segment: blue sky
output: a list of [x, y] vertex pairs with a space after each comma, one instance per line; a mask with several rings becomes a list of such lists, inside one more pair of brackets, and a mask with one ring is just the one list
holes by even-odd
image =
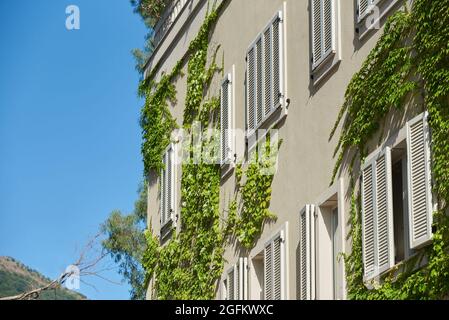
[[[79, 251], [88, 239], [97, 233], [99, 226], [113, 209], [130, 212], [137, 197], [137, 187], [142, 178], [142, 164], [140, 154], [140, 132], [138, 121], [140, 107], [144, 103], [136, 95], [139, 76], [135, 69], [131, 49], [143, 46], [146, 30], [138, 15], [134, 14], [128, 0], [23, 0], [19, 1], [0, 1], [0, 222], [0, 255], [11, 256], [50, 277], [55, 277], [77, 258]], [[81, 283], [81, 291], [92, 299], [129, 299], [128, 286], [111, 284], [98, 278], [85, 279], [99, 291]], [[78, 5], [81, 15], [81, 30], [68, 31], [65, 27], [66, 7], [71, 4]], [[121, 279], [115, 269], [102, 274], [115, 282]]]

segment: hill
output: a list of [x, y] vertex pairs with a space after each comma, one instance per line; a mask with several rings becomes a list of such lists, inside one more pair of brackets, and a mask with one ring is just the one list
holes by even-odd
[[[37, 271], [10, 257], [0, 257], [0, 298], [10, 296], [17, 295], [32, 289], [44, 286], [52, 281]], [[40, 294], [39, 300], [83, 300], [88, 299], [83, 295], [78, 293], [64, 288], [44, 292]]]

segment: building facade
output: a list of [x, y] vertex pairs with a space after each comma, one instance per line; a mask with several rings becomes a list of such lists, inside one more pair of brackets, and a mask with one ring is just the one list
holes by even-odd
[[[218, 58], [223, 61], [223, 73], [215, 75], [209, 90], [221, 98], [221, 159], [223, 163], [220, 187], [220, 208], [224, 213], [232, 200], [236, 183], [235, 164], [247, 160], [251, 151], [264, 137], [259, 131], [275, 129], [277, 137], [282, 140], [272, 185], [270, 209], [277, 217], [276, 221], [265, 224], [261, 235], [251, 250], [243, 250], [237, 241], [230, 243], [224, 252], [225, 264], [223, 274], [217, 283], [216, 299], [347, 299], [346, 275], [342, 254], [351, 252], [351, 241], [348, 237], [351, 201], [351, 178], [348, 170], [349, 158], [345, 158], [334, 182], [330, 185], [336, 160], [333, 154], [338, 142], [339, 127], [334, 139], [328, 139], [343, 103], [346, 89], [352, 77], [360, 68], [381, 35], [386, 18], [401, 7], [401, 0], [218, 0], [216, 6], [222, 4], [217, 21], [210, 38], [211, 47], [218, 48]], [[368, 155], [363, 164], [361, 182], [364, 277], [368, 281], [376, 278], [413, 254], [414, 250], [428, 244], [432, 236], [431, 224], [432, 196], [430, 190], [429, 143], [426, 114], [411, 106], [405, 114], [389, 114], [389, 127], [368, 146]], [[174, 2], [156, 27], [155, 50], [148, 63], [145, 74], [157, 80], [170, 71], [186, 53], [189, 45], [198, 32], [212, 4], [205, 0], [180, 0]], [[181, 166], [176, 159], [179, 147], [175, 141], [168, 148], [163, 160], [165, 167], [160, 177], [154, 176], [150, 178], [148, 219], [153, 231], [163, 242], [169, 228], [178, 226], [181, 202]], [[175, 80], [177, 102], [170, 109], [178, 124], [182, 126], [187, 84], [184, 76]], [[241, 130], [243, 134], [230, 134], [223, 128]]]

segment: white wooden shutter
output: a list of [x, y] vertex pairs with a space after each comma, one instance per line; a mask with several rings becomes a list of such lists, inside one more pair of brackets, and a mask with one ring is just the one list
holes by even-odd
[[311, 18], [312, 26], [311, 30], [312, 36], [312, 69], [316, 68], [329, 54], [335, 51], [335, 0], [311, 0]]
[[284, 69], [283, 55], [284, 45], [283, 22], [283, 14], [280, 10], [277, 15], [272, 24], [272, 34], [273, 38], [272, 43], [272, 60], [273, 66], [272, 70], [273, 75], [272, 106], [272, 111], [278, 104], [282, 103], [282, 98], [284, 95], [284, 77], [283, 73]]
[[248, 50], [247, 57], [247, 125], [250, 132], [262, 123], [282, 101], [284, 88], [283, 73], [284, 69], [283, 54], [284, 39], [283, 28], [283, 14], [280, 10], [273, 18], [254, 42]]
[[235, 271], [235, 267], [232, 267], [230, 271], [228, 271], [227, 280], [227, 300], [236, 300], [235, 293], [236, 288], [235, 283], [236, 285]]
[[262, 123], [264, 113], [263, 108], [263, 97], [262, 99], [263, 94], [262, 90], [263, 86], [263, 55], [262, 38], [259, 38], [256, 43], [256, 100], [256, 126]]
[[273, 255], [272, 251], [273, 251], [272, 241], [265, 246], [264, 253], [264, 299], [267, 300], [272, 300], [273, 298], [273, 277], [272, 279], [273, 271]]
[[269, 115], [273, 107], [273, 93], [274, 95], [273, 86], [273, 29], [271, 25], [263, 32], [264, 52], [264, 72], [263, 77], [264, 75], [264, 116]]
[[163, 157], [163, 164], [164, 166], [161, 173], [161, 220], [161, 226], [163, 226], [173, 219], [175, 203], [175, 154], [173, 145], [170, 145], [165, 153]]
[[228, 74], [222, 84], [221, 89], [221, 140], [221, 165], [229, 163], [231, 159], [232, 153], [231, 132], [232, 114], [231, 83], [231, 76], [232, 75]]
[[388, 146], [384, 151], [374, 156], [372, 160], [367, 163], [362, 170], [362, 245], [364, 269], [364, 277], [368, 280], [391, 268], [394, 264], [394, 245], [393, 222], [392, 184], [391, 169], [391, 150]]
[[174, 155], [174, 151], [172, 146], [171, 145], [167, 153], [167, 169], [166, 167], [167, 173], [167, 217], [166, 221], [173, 220], [174, 206]]
[[315, 299], [315, 236], [314, 232], [315, 226], [314, 221], [315, 209], [314, 205], [308, 205], [300, 212], [299, 227], [299, 233], [300, 237], [299, 246], [299, 263], [298, 278], [299, 276], [298, 285], [298, 298], [301, 300], [308, 300]]
[[263, 40], [263, 55], [264, 59], [263, 63], [264, 105], [264, 110], [263, 119], [269, 115], [280, 103], [282, 103], [281, 99], [283, 95], [283, 47], [284, 41], [283, 36], [282, 15], [283, 17], [282, 11], [279, 11], [271, 21], [262, 34]]
[[335, 18], [334, 11], [334, 0], [323, 0], [323, 29], [324, 51], [324, 56], [326, 56], [336, 49], [334, 47], [334, 16]]
[[285, 270], [286, 270], [285, 243], [284, 231], [280, 231], [276, 236], [265, 245], [264, 256], [264, 300], [281, 300], [286, 299]]
[[247, 56], [247, 78], [246, 82], [247, 92], [247, 123], [248, 131], [251, 131], [255, 129], [255, 123], [256, 115], [255, 117], [256, 109], [256, 53], [255, 46], [249, 49]]
[[240, 266], [239, 263], [234, 266], [234, 275], [235, 279], [234, 290], [234, 300], [240, 300], [241, 288], [240, 284], [242, 279], [241, 278]]
[[280, 237], [273, 240], [273, 300], [281, 300], [283, 297], [282, 288], [283, 290], [282, 277], [282, 268], [283, 270], [281, 248], [282, 244], [282, 238]]
[[312, 52], [313, 58], [312, 56], [313, 65], [317, 65], [318, 62], [321, 61], [322, 55], [322, 14], [321, 16], [322, 8], [321, 10], [322, 4], [322, 0], [311, 0], [312, 32]]
[[415, 249], [425, 244], [432, 239], [432, 203], [431, 184], [430, 161], [430, 136], [427, 121], [427, 113], [425, 113], [407, 123], [407, 138], [408, 160], [409, 218], [411, 248]]
[[359, 21], [365, 17], [365, 16], [368, 12], [368, 8], [371, 1], [372, 0], [357, 0], [357, 9], [358, 17]]
[[163, 169], [161, 170], [160, 179], [160, 189], [161, 187], [160, 196], [160, 218], [161, 226], [163, 226], [166, 222], [167, 213], [166, 215], [167, 208], [167, 202], [166, 197], [167, 199], [166, 193], [167, 195], [166, 189], [167, 191], [166, 184], [166, 171], [165, 169], [167, 165], [167, 154], [164, 154], [163, 159]]
[[394, 264], [394, 246], [393, 223], [393, 212], [392, 189], [392, 179], [391, 172], [392, 168], [391, 161], [391, 150], [387, 147], [383, 153], [378, 158], [375, 162], [375, 170], [376, 174], [375, 187], [375, 208], [377, 220], [377, 240], [378, 260], [377, 262], [379, 274], [391, 268]]
[[362, 192], [362, 246], [364, 270], [364, 277], [369, 278], [373, 277], [375, 273], [375, 249], [376, 251], [375, 242], [376, 237], [375, 232], [375, 227], [374, 182], [374, 173], [373, 166], [370, 162], [362, 171], [362, 184], [361, 188]]

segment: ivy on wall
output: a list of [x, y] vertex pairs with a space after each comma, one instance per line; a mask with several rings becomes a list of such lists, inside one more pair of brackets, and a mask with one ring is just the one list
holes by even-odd
[[[203, 140], [199, 148], [204, 157], [202, 163], [194, 163], [192, 158], [182, 164], [181, 195], [180, 232], [172, 231], [172, 237], [163, 247], [149, 229], [146, 233], [147, 249], [143, 258], [143, 266], [146, 272], [146, 283], [153, 279], [153, 298], [162, 299], [213, 299], [216, 293], [217, 281], [223, 272], [225, 243], [230, 237], [236, 235], [243, 246], [250, 247], [262, 230], [264, 221], [275, 217], [268, 209], [271, 197], [271, 189], [272, 175], [262, 174], [273, 161], [273, 157], [268, 157], [249, 165], [245, 172], [246, 184], [240, 187], [241, 176], [243, 172], [241, 165], [235, 170], [239, 183], [241, 215], [237, 217], [237, 202], [233, 201], [226, 222], [219, 209], [219, 201], [221, 170], [219, 164], [210, 164], [208, 155], [218, 153], [208, 149], [214, 136]], [[187, 131], [192, 131], [194, 123], [199, 122], [203, 128], [211, 128], [219, 129], [219, 113], [220, 101], [218, 97], [207, 97], [208, 90], [214, 75], [222, 70], [216, 63], [216, 58], [219, 47], [214, 50], [211, 59], [208, 59], [209, 45], [209, 37], [220, 12], [221, 6], [214, 8], [207, 16], [194, 40], [190, 43], [187, 55], [179, 62], [169, 74], [162, 75], [158, 83], [153, 82], [155, 74], [151, 74], [141, 82], [139, 92], [147, 98], [141, 114], [141, 121], [143, 141], [142, 152], [146, 177], [151, 172], [159, 172], [163, 168], [162, 155], [169, 143], [171, 132], [178, 127], [169, 110], [169, 102], [176, 103], [176, 89], [173, 83], [182, 73], [182, 68], [187, 62], [187, 90], [182, 127]], [[191, 154], [197, 146], [190, 145], [182, 151]]]
[[[352, 186], [353, 192], [350, 218], [352, 246], [351, 254], [345, 256], [348, 291], [348, 298], [353, 299], [435, 299], [447, 297], [449, 290], [449, 220], [447, 216], [449, 197], [449, 0], [415, 0], [411, 8], [400, 11], [391, 16], [385, 26], [384, 32], [359, 72], [355, 74], [346, 91], [345, 100], [334, 128], [331, 137], [335, 134], [337, 126], [343, 121], [342, 129], [336, 150], [337, 160], [333, 176], [335, 177], [341, 167], [345, 154], [353, 154], [349, 167], [352, 177]], [[432, 244], [422, 250], [412, 259], [387, 274], [381, 284], [377, 284], [374, 289], [368, 289], [363, 281], [361, 206], [360, 193], [356, 191], [355, 185], [361, 168], [354, 168], [356, 156], [363, 161], [367, 151], [366, 145], [382, 127], [385, 116], [394, 109], [401, 110], [416, 97], [423, 99], [423, 107], [429, 111], [429, 123], [432, 133], [432, 143], [431, 147], [432, 161], [433, 188], [438, 200], [438, 209], [434, 214], [435, 229]], [[418, 267], [423, 258], [428, 258], [428, 263], [423, 267]]]
[[274, 171], [279, 148], [281, 141], [274, 149], [271, 144], [269, 135], [265, 141], [256, 146], [253, 156], [245, 169], [241, 164], [236, 166], [236, 194], [235, 199], [229, 204], [228, 225], [228, 233], [236, 236], [240, 244], [247, 249], [251, 249], [262, 232], [265, 223], [276, 220], [276, 215], [269, 210], [272, 190], [271, 186], [274, 178]]

